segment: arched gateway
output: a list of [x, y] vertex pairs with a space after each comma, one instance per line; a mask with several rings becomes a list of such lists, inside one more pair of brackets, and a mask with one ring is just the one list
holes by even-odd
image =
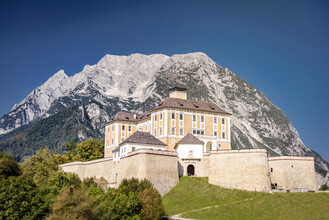
[[194, 176], [195, 174], [195, 169], [193, 165], [188, 165], [187, 170], [187, 175], [190, 176]]

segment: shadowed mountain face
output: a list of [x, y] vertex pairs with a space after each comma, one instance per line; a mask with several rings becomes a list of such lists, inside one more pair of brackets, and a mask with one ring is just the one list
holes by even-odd
[[[227, 111], [232, 113], [232, 147], [236, 149], [245, 148], [263, 148], [268, 150], [270, 156], [284, 155], [301, 156], [315, 156], [319, 181], [327, 174], [329, 164], [316, 153], [305, 146], [300, 139], [298, 133], [283, 111], [274, 105], [264, 94], [229, 70], [218, 65], [203, 53], [192, 53], [169, 57], [161, 54], [149, 55], [135, 54], [128, 56], [118, 56], [106, 55], [96, 65], [84, 67], [83, 71], [71, 77], [67, 76], [63, 71], [59, 71], [45, 83], [33, 91], [7, 114], [0, 119], [0, 133], [1, 149], [15, 154], [20, 159], [31, 154], [40, 147], [40, 140], [51, 136], [55, 137], [55, 133], [61, 137], [48, 138], [48, 142], [42, 141], [42, 147], [49, 147], [59, 152], [63, 150], [62, 144], [70, 139], [79, 140], [92, 137], [102, 137], [105, 122], [119, 111], [144, 112], [153, 108], [164, 98], [168, 96], [168, 88], [178, 85], [188, 87], [188, 99], [213, 102]], [[52, 127], [42, 127], [50, 123], [47, 119], [58, 125], [69, 121], [71, 130], [64, 133], [56, 133]], [[73, 119], [64, 121], [57, 119], [59, 115]], [[29, 141], [28, 145], [17, 142], [24, 139]], [[22, 148], [35, 149], [22, 152]], [[37, 136], [36, 132], [41, 138], [33, 137], [31, 141], [31, 135]], [[40, 130], [47, 129], [46, 133]]]

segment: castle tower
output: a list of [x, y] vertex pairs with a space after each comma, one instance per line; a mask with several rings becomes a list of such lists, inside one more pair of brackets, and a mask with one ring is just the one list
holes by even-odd
[[187, 97], [187, 91], [186, 91], [187, 89], [183, 87], [175, 86], [177, 87], [170, 88], [169, 91], [169, 97], [172, 98], [185, 99], [186, 101]]

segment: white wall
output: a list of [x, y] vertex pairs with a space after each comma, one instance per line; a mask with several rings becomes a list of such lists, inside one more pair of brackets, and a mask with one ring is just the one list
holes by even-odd
[[[125, 143], [120, 146], [120, 158], [125, 157], [126, 157], [128, 153], [133, 151], [133, 150], [133, 146], [135, 148], [134, 150], [141, 149], [146, 149], [161, 150], [165, 150], [165, 146], [159, 145], [140, 144], [129, 143]], [[115, 158], [116, 162], [118, 159], [119, 158]]]
[[202, 158], [203, 156], [203, 145], [201, 144], [178, 144], [177, 148], [176, 149], [179, 158], [188, 158], [191, 150], [193, 153], [193, 157], [196, 158]]

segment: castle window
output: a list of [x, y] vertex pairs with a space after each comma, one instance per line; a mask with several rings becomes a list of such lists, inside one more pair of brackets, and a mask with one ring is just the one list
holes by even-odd
[[225, 139], [226, 137], [226, 133], [224, 131], [222, 134], [222, 139]]
[[172, 113], [172, 119], [175, 119], [175, 113]]
[[161, 137], [162, 133], [162, 128], [159, 128], [159, 134]]
[[125, 125], [122, 125], [122, 131], [126, 130], [125, 129]]
[[175, 127], [172, 127], [171, 132], [172, 135], [175, 135], [176, 131], [175, 133]]
[[184, 114], [180, 113], [180, 120], [183, 120], [183, 115]]
[[193, 115], [193, 121], [196, 121], [196, 115]]
[[214, 117], [214, 124], [217, 124], [217, 117]]
[[201, 116], [201, 122], [204, 122], [204, 116]]
[[224, 126], [225, 122], [225, 118], [222, 118], [222, 123]]
[[131, 126], [129, 126], [128, 129], [128, 131], [131, 131]]
[[179, 135], [182, 136], [183, 136], [183, 128], [180, 128], [179, 131]]

